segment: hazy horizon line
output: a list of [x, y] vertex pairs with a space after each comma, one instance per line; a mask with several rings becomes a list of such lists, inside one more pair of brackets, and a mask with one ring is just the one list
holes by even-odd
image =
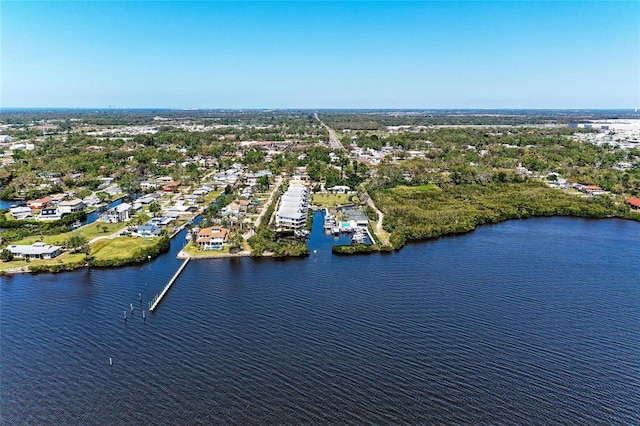
[[196, 107], [192, 108], [170, 107], [113, 107], [109, 106], [105, 107], [91, 106], [67, 107], [41, 106], [30, 106], [28, 107], [0, 107], [0, 111], [8, 111], [49, 110], [86, 110], [119, 111], [136, 110], [141, 111], [150, 110], [173, 111], [619, 111], [638, 112], [638, 108], [626, 108], [622, 107], [612, 108], [575, 108], [569, 107], [555, 108], [517, 107], [499, 107], [493, 108], [471, 107], [452, 107], [448, 108], [444, 107], [430, 108], [401, 107], [397, 108], [387, 107], [324, 107], [320, 108], [316, 107]]

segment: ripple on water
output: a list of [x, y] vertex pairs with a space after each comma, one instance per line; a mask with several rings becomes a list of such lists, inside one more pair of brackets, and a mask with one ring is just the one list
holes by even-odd
[[[515, 221], [480, 228], [474, 233], [406, 246], [400, 253], [340, 258], [329, 253], [334, 239], [314, 236], [309, 246], [319, 251], [307, 258], [283, 261], [247, 259], [192, 261], [155, 312], [142, 321], [141, 311], [181, 264], [174, 256], [182, 242], [179, 235], [170, 252], [156, 261], [122, 269], [77, 271], [70, 274], [2, 277], [1, 293], [2, 374], [0, 391], [3, 424], [122, 424], [397, 423], [639, 424], [640, 420], [640, 285], [629, 278], [640, 276], [640, 224], [615, 220], [597, 221], [555, 218]], [[123, 310], [128, 310], [129, 321], [122, 321]]]

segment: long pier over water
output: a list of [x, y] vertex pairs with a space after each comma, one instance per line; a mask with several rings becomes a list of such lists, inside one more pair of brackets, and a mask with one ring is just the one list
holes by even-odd
[[149, 309], [152, 313], [154, 311], [170, 288], [182, 272], [191, 258], [187, 257], [179, 268], [167, 284], [163, 289], [161, 293], [157, 295], [152, 299]]

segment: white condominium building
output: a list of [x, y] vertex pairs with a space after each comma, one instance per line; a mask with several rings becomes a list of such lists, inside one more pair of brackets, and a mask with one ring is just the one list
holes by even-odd
[[280, 199], [279, 206], [276, 215], [276, 225], [281, 228], [288, 229], [300, 229], [306, 227], [307, 214], [310, 199], [309, 192], [309, 188], [303, 185], [294, 184], [290, 186]]

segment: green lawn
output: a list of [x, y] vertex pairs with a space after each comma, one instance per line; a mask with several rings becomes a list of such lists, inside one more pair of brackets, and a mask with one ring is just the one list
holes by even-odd
[[25, 266], [32, 266], [34, 267], [42, 265], [76, 265], [84, 263], [85, 255], [80, 253], [76, 254], [64, 253], [54, 259], [40, 260], [32, 260], [29, 262], [23, 260], [7, 262], [0, 262], [0, 273], [11, 268], [19, 268]]
[[129, 224], [128, 222], [116, 223], [95, 222], [72, 231], [55, 235], [43, 235], [45, 236], [36, 235], [30, 236], [18, 241], [11, 243], [17, 245], [29, 245], [41, 240], [47, 244], [58, 245], [62, 245], [71, 235], [83, 235], [88, 241], [98, 236], [106, 236], [122, 229]]
[[196, 257], [200, 255], [214, 256], [219, 255], [225, 255], [229, 254], [229, 247], [225, 246], [220, 250], [202, 250], [198, 248], [195, 244], [190, 243], [182, 249], [183, 251], [191, 256]]
[[116, 238], [100, 240], [91, 245], [91, 255], [97, 260], [127, 259], [133, 256], [136, 251], [155, 245], [155, 239], [151, 238], [121, 237]]
[[312, 204], [317, 205], [323, 207], [336, 207], [341, 205], [352, 204], [358, 204], [359, 200], [357, 194], [312, 194]]

